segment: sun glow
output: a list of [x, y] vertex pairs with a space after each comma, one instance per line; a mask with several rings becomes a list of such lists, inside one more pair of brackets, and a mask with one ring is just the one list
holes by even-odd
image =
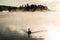
[[58, 2], [60, 0], [42, 0], [42, 2]]
[[48, 34], [49, 40], [60, 40], [60, 28], [57, 26], [50, 26], [50, 28], [48, 30]]

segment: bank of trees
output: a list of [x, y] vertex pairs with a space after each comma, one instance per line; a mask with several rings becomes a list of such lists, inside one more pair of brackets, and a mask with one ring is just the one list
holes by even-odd
[[28, 4], [24, 6], [20, 6], [19, 9], [25, 11], [41, 11], [48, 10], [48, 7], [41, 5], [37, 5], [33, 4], [29, 5]]
[[49, 10], [47, 6], [39, 5], [32, 4], [30, 5], [26, 4], [25, 6], [21, 5], [23, 6], [18, 7], [6, 6], [4, 6], [0, 5], [0, 11], [5, 11], [6, 10], [10, 12], [13, 11], [18, 11], [16, 10], [25, 11], [44, 11], [45, 9], [45, 11]]

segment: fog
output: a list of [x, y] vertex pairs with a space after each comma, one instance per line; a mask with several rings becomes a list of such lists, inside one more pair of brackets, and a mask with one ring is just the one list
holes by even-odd
[[[58, 11], [52, 12], [50, 11], [50, 12], [0, 12], [0, 26], [1, 28], [0, 28], [2, 30], [2, 34], [5, 34], [3, 36], [6, 35], [4, 32], [9, 33], [7, 35], [11, 33], [11, 34], [15, 34], [16, 31], [16, 35], [18, 35], [16, 36], [17, 39], [19, 39], [21, 36], [22, 38], [26, 37], [27, 38], [27, 34], [22, 29], [27, 30], [29, 27], [33, 33], [34, 31], [46, 30], [45, 32], [39, 32], [39, 33], [32, 34], [32, 37], [40, 38], [39, 37], [45, 38], [45, 40], [48, 40], [49, 39], [50, 40], [51, 37], [50, 37], [50, 33], [51, 31], [53, 32], [55, 29], [54, 28], [57, 28], [58, 30], [56, 31], [57, 32], [57, 34], [55, 34], [56, 35], [58, 36], [57, 34], [60, 33], [60, 13]], [[9, 37], [8, 35], [7, 37], [5, 36], [4, 38], [6, 37], [6, 38]], [[15, 38], [14, 39], [11, 39], [11, 40], [15, 40]], [[21, 40], [24, 40], [24, 39], [21, 39]], [[52, 30], [54, 30], [52, 31]], [[19, 36], [17, 37], [17, 36]], [[58, 31], [58, 32], [57, 31]], [[52, 34], [52, 33], [51, 33]], [[54, 34], [54, 33], [53, 33]], [[59, 34], [60, 35], [60, 34]], [[12, 36], [12, 35], [11, 35]], [[14, 36], [13, 36], [14, 37]], [[53, 37], [52, 37], [53, 38]], [[58, 38], [57, 38], [58, 39]], [[4, 40], [4, 39], [3, 40]], [[10, 40], [10, 39], [9, 39]], [[51, 39], [52, 40], [52, 39]], [[53, 40], [54, 40], [54, 39]]]

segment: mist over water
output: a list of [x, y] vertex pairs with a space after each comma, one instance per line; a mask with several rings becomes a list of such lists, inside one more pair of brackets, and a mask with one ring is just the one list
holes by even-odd
[[[14, 33], [16, 30], [18, 35], [16, 36], [21, 35], [19, 36], [25, 35], [26, 38], [27, 37], [27, 33], [26, 36], [23, 30], [22, 32], [22, 29], [27, 30], [28, 28], [32, 28], [31, 29], [32, 32], [37, 31], [44, 30], [48, 30], [44, 32], [41, 32], [37, 33], [31, 35], [34, 37], [40, 38], [38, 37], [42, 36], [44, 38], [46, 39], [44, 40], [48, 40], [49, 39], [49, 35], [48, 31], [51, 31], [49, 29], [52, 27], [56, 27], [60, 29], [60, 16], [59, 12], [0, 12], [0, 27], [3, 27], [3, 30], [4, 32], [4, 29], [8, 29], [8, 27], [11, 32], [11, 35], [13, 33], [14, 35], [13, 31]], [[59, 29], [58, 31], [60, 32]], [[8, 31], [7, 33], [9, 34]], [[23, 38], [24, 38], [24, 36], [22, 37]], [[24, 39], [20, 39], [23, 40], [24, 40]], [[53, 28], [52, 29], [53, 31]], [[6, 30], [6, 31], [7, 31], [8, 30]], [[3, 32], [2, 32], [2, 33], [3, 33]]]

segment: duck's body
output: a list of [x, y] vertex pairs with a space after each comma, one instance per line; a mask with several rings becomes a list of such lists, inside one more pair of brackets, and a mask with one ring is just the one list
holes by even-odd
[[30, 38], [30, 36], [32, 33], [29, 27], [28, 29], [28, 33], [27, 31], [28, 35], [28, 38]]

